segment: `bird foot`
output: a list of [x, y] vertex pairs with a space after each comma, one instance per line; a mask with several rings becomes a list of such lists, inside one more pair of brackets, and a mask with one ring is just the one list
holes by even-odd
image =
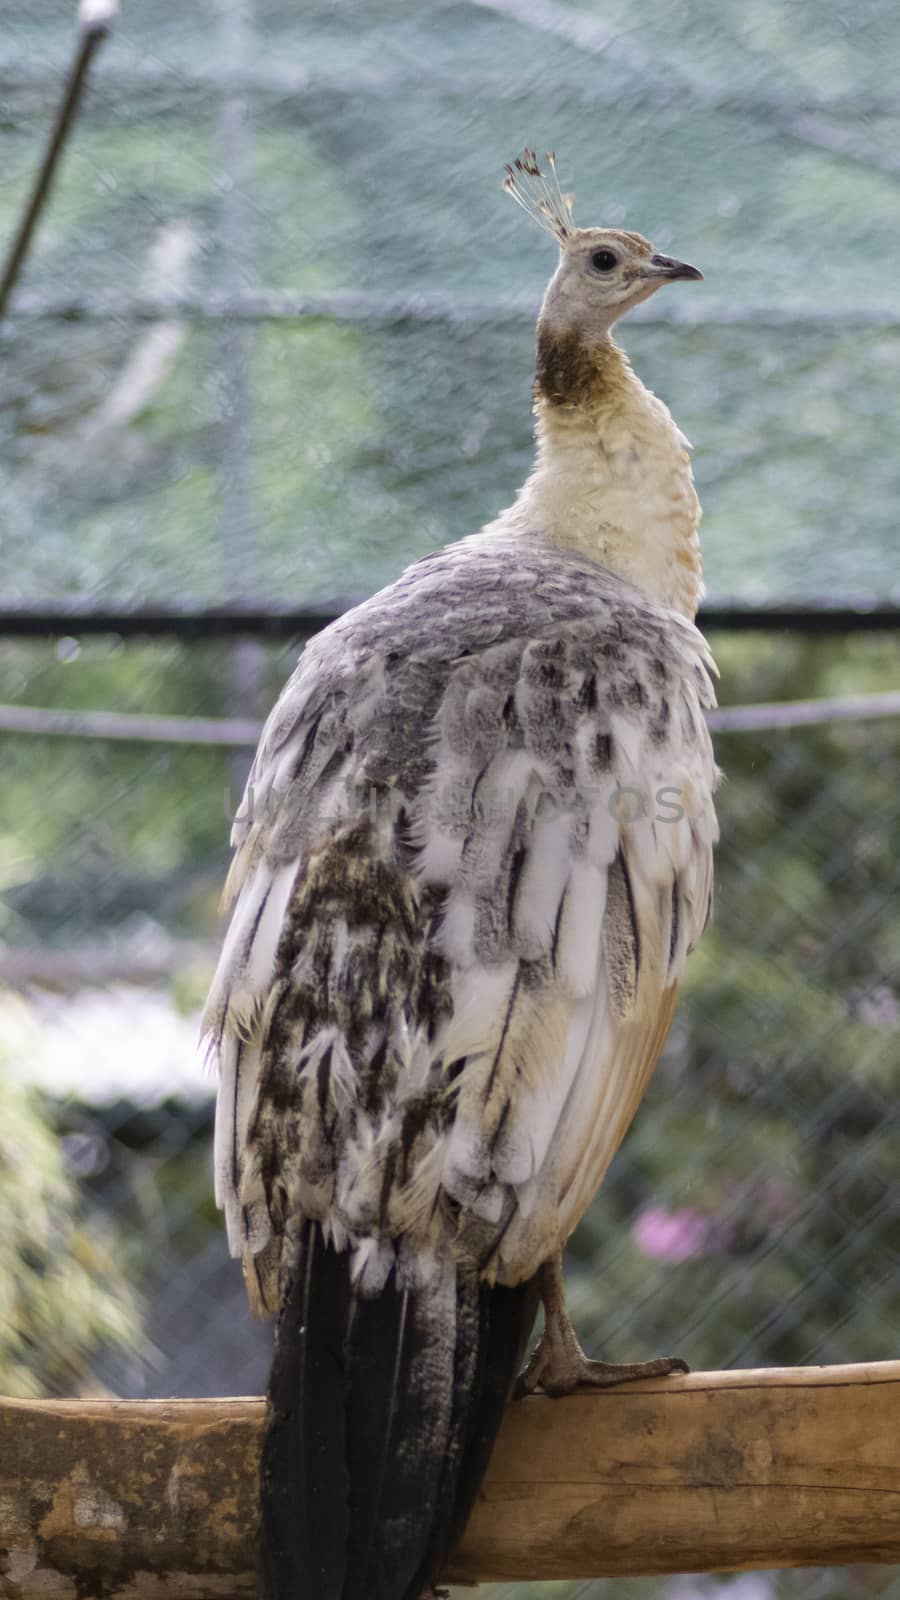
[[644, 1362], [625, 1364], [612, 1364], [587, 1358], [576, 1341], [548, 1339], [545, 1333], [517, 1381], [514, 1392], [515, 1399], [531, 1393], [539, 1387], [549, 1396], [556, 1398], [568, 1394], [581, 1385], [602, 1388], [647, 1378], [657, 1378], [690, 1371], [688, 1365], [680, 1358], [662, 1357]]

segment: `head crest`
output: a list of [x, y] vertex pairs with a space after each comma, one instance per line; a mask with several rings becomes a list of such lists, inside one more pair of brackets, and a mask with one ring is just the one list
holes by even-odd
[[573, 196], [562, 192], [558, 181], [555, 154], [549, 151], [544, 158], [550, 169], [550, 177], [541, 171], [534, 151], [526, 148], [512, 165], [507, 165], [503, 187], [537, 224], [562, 243], [574, 232]]

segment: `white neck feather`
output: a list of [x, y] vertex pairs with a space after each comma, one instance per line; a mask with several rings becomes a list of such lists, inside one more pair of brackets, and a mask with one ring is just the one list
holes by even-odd
[[501, 522], [544, 535], [554, 543], [578, 550], [638, 587], [654, 602], [671, 607], [693, 620], [702, 592], [702, 569], [697, 528], [701, 511], [693, 482], [688, 445], [665, 405], [642, 384], [617, 346], [608, 339], [597, 355], [598, 381], [589, 396], [570, 403], [551, 402], [536, 385], [536, 452], [534, 469]]

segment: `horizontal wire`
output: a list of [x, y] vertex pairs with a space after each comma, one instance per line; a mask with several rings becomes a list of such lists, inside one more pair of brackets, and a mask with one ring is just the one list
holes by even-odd
[[711, 729], [718, 732], [776, 731], [782, 729], [827, 724], [842, 721], [857, 721], [900, 716], [900, 691], [886, 691], [867, 695], [852, 695], [786, 702], [767, 703], [721, 708], [709, 713], [707, 719]]
[[24, 706], [0, 705], [0, 732], [10, 734], [81, 738], [114, 741], [234, 748], [256, 747], [263, 723], [248, 719], [225, 719], [136, 714], [105, 711], [76, 711]]
[[[73, 711], [39, 707], [0, 705], [0, 733], [47, 737], [67, 737], [145, 743], [179, 744], [231, 748], [256, 747], [264, 724], [256, 720], [237, 718], [209, 718], [96, 711]], [[818, 726], [847, 721], [855, 722], [900, 717], [900, 690], [864, 695], [853, 695], [801, 701], [768, 703], [722, 708], [707, 713], [708, 726], [715, 732], [773, 732], [803, 726]]]
[[[410, 67], [405, 60], [382, 59], [348, 65], [306, 65], [290, 58], [247, 59], [227, 71], [210, 62], [143, 57], [136, 52], [121, 57], [105, 74], [102, 94], [217, 93], [227, 75], [229, 86], [242, 93], [291, 97], [316, 94], [379, 94], [415, 89], [472, 97], [487, 93], [505, 100], [564, 95], [570, 105], [622, 105], [654, 91], [654, 105], [751, 115], [769, 120], [776, 131], [793, 132], [792, 123], [818, 117], [862, 123], [895, 116], [896, 106], [892, 96], [848, 91], [825, 96], [800, 84], [789, 94], [764, 90], [757, 79], [750, 87], [693, 73], [669, 59], [654, 62], [644, 50], [630, 47], [625, 32], [616, 37], [603, 25], [584, 15], [528, 0], [469, 0], [485, 9], [505, 13], [512, 21], [553, 34], [588, 54], [604, 55], [615, 70], [605, 82], [583, 82], [569, 74], [553, 74], [552, 63], [542, 62], [539, 82], [533, 76], [511, 77], [508, 70], [467, 69], [465, 75], [436, 61]], [[10, 53], [0, 57], [0, 86], [6, 95], [15, 90], [42, 90], [59, 82], [60, 59], [24, 60]]]
[[[44, 603], [0, 609], [0, 638], [41, 639], [68, 637], [172, 638], [188, 643], [245, 636], [278, 641], [298, 641], [322, 630], [365, 596], [303, 607], [229, 606], [186, 612], [164, 605], [129, 609], [112, 606]], [[803, 601], [756, 604], [725, 596], [707, 601], [698, 614], [698, 625], [707, 632], [788, 632], [811, 636], [900, 631], [900, 605], [868, 595], [850, 596], [839, 606], [815, 595]]]
[[[533, 76], [511, 77], [504, 62], [502, 70], [467, 68], [465, 76], [452, 68], [417, 60], [414, 66], [384, 62], [308, 66], [291, 59], [246, 60], [226, 74], [219, 66], [202, 61], [168, 60], [121, 55], [129, 43], [123, 38], [119, 59], [106, 70], [96, 101], [107, 101], [118, 91], [147, 95], [219, 93], [225, 79], [237, 92], [290, 97], [317, 94], [377, 94], [416, 89], [465, 94], [468, 99], [489, 93], [506, 101], [524, 98], [565, 96], [570, 105], [621, 105], [647, 93], [646, 69], [636, 64], [602, 82], [583, 81], [552, 70], [552, 63], [542, 63], [539, 83]], [[662, 91], [653, 107], [672, 105], [681, 114], [687, 104], [707, 110], [777, 118], [815, 116], [863, 123], [896, 115], [896, 101], [890, 95], [839, 93], [827, 98], [798, 86], [792, 97], [761, 91], [758, 83], [746, 90], [738, 84], [697, 79], [688, 87], [671, 78], [667, 66], [653, 85]], [[59, 57], [26, 60], [11, 55], [0, 56], [0, 86], [7, 97], [16, 90], [43, 91], [58, 84], [63, 65]]]
[[[395, 296], [344, 291], [323, 295], [306, 295], [289, 291], [267, 291], [150, 296], [119, 295], [107, 290], [97, 295], [19, 290], [8, 316], [37, 320], [146, 322], [178, 316], [199, 321], [235, 320], [253, 322], [318, 320], [352, 324], [393, 325], [405, 322], [482, 328], [535, 323], [540, 298], [530, 294], [507, 296], [501, 301], [458, 301], [449, 296], [417, 294]], [[665, 311], [637, 309], [630, 319], [633, 326], [657, 328], [738, 328], [813, 331], [827, 329], [900, 331], [900, 306], [868, 307], [853, 305], [811, 309], [771, 304], [761, 306], [684, 302]]]

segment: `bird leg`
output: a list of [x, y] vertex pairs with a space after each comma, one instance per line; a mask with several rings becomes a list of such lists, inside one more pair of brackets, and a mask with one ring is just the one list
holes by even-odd
[[562, 1256], [560, 1251], [541, 1267], [541, 1290], [545, 1319], [544, 1333], [517, 1382], [514, 1393], [516, 1398], [532, 1393], [539, 1385], [547, 1395], [558, 1397], [569, 1393], [579, 1385], [607, 1387], [643, 1378], [661, 1377], [690, 1371], [687, 1364], [679, 1358], [662, 1357], [640, 1363], [612, 1364], [589, 1359], [581, 1349], [566, 1307], [562, 1268]]

